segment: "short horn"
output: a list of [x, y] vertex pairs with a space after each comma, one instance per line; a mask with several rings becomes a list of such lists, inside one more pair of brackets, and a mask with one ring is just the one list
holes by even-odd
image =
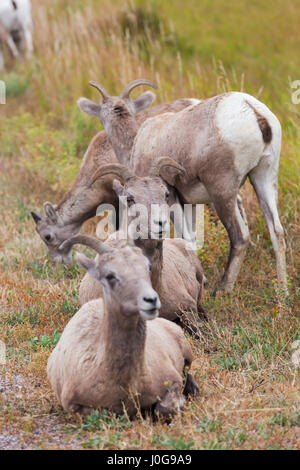
[[130, 179], [130, 178], [134, 177], [134, 175], [126, 166], [119, 164], [109, 164], [103, 166], [95, 172], [92, 178], [91, 185], [99, 178], [109, 174], [114, 174], [120, 177], [121, 178], [123, 183]]
[[36, 224], [43, 219], [43, 216], [39, 213], [31, 212], [32, 217], [34, 220]]
[[103, 98], [103, 101], [107, 100], [109, 97], [109, 96], [105, 90], [101, 85], [94, 81], [90, 81], [89, 84], [93, 87], [97, 89], [99, 91]]
[[92, 237], [85, 235], [79, 235], [72, 237], [61, 244], [58, 251], [68, 253], [74, 244], [81, 244], [89, 247], [96, 251], [99, 255], [101, 255], [105, 253], [109, 253], [112, 251], [109, 247], [99, 240], [93, 237]]
[[157, 89], [157, 86], [152, 82], [148, 80], [144, 79], [137, 79], [127, 85], [122, 94], [121, 97], [123, 99], [129, 98], [129, 96], [132, 90], [137, 87], [143, 85], [147, 85], [155, 89]]
[[151, 170], [150, 171], [150, 176], [154, 177], [156, 176], [160, 176], [161, 170], [165, 167], [172, 167], [178, 170], [183, 173], [186, 173], [185, 169], [179, 164], [174, 160], [169, 157], [160, 157], [152, 166]]

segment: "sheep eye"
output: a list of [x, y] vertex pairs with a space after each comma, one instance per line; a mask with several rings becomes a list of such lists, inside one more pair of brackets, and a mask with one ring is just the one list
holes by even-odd
[[168, 192], [166, 192], [165, 197], [167, 201], [169, 198], [170, 193]]
[[116, 279], [115, 275], [111, 273], [107, 275], [106, 278], [109, 282], [115, 281]]
[[131, 207], [135, 202], [135, 201], [133, 197], [128, 197], [127, 199], [127, 203], [128, 207]]
[[52, 235], [48, 234], [45, 236], [45, 240], [49, 242], [51, 241], [51, 236]]

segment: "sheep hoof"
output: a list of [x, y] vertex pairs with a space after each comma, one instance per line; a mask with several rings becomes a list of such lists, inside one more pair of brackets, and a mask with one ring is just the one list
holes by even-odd
[[200, 391], [197, 383], [194, 378], [191, 374], [187, 374], [187, 378], [185, 387], [183, 393], [186, 396], [198, 396], [200, 395]]
[[72, 412], [82, 414], [80, 415], [86, 416], [90, 414], [94, 411], [94, 409], [88, 406], [81, 405], [77, 404], [72, 406]]
[[201, 307], [198, 310], [198, 321], [203, 322], [201, 321], [206, 321], [206, 323], [209, 319], [207, 312]]
[[179, 413], [180, 409], [183, 407], [185, 400], [184, 396], [182, 395], [181, 388], [178, 384], [173, 384], [168, 390], [165, 396], [155, 406], [155, 413], [159, 418], [170, 419]]
[[216, 298], [219, 297], [223, 297], [230, 296], [232, 292], [232, 289], [224, 286], [218, 286], [214, 291], [212, 295]]

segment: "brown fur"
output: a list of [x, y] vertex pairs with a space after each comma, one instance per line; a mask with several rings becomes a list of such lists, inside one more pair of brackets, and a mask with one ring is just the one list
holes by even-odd
[[[151, 239], [152, 228], [150, 216], [148, 218], [145, 230], [146, 239], [140, 238], [133, 242], [142, 249], [144, 254], [149, 260], [152, 268], [151, 277], [152, 285], [159, 295], [162, 306], [159, 314], [164, 318], [174, 321], [185, 312], [189, 320], [194, 323], [193, 313], [201, 315], [203, 311], [201, 300], [203, 289], [203, 273], [201, 264], [195, 252], [187, 249], [185, 240], [179, 239], [173, 239], [161, 240]], [[147, 210], [147, 214], [151, 215], [151, 205], [156, 204], [162, 208], [163, 203], [168, 210], [167, 200], [170, 196], [166, 183], [159, 177], [137, 177], [133, 176], [122, 185], [117, 179], [112, 185], [119, 197], [126, 197], [131, 199], [133, 203], [127, 215], [128, 229], [127, 237], [132, 237], [130, 226], [135, 220], [135, 205], [143, 205]], [[96, 285], [87, 273], [82, 282], [79, 295], [81, 303], [101, 296], [101, 287]], [[168, 213], [161, 213], [161, 220], [167, 222]], [[113, 234], [111, 238], [107, 243], [117, 243], [111, 240], [117, 235]], [[104, 170], [102, 166], [99, 170], [101, 176]], [[104, 180], [108, 175], [104, 176], [98, 179]], [[119, 165], [120, 169], [125, 168]], [[123, 238], [127, 238], [124, 234]]]
[[[144, 176], [149, 175], [150, 169], [161, 156], [168, 156], [184, 168], [186, 174], [170, 171], [161, 175], [168, 184], [174, 187], [181, 205], [188, 203], [193, 205], [212, 202], [230, 238], [230, 252], [225, 272], [217, 290], [231, 292], [238, 275], [250, 238], [249, 231], [243, 215], [244, 211], [238, 199], [238, 192], [248, 175], [256, 191], [267, 221], [276, 257], [278, 280], [287, 293], [285, 259], [285, 243], [276, 205], [278, 169], [281, 141], [281, 126], [276, 117], [261, 103], [268, 119], [253, 106], [252, 97], [243, 93], [233, 92], [216, 96], [175, 113], [170, 112], [147, 119], [138, 130], [130, 109], [132, 102], [122, 104], [128, 107], [128, 115], [122, 120], [112, 114], [109, 109], [110, 98], [99, 106], [96, 112], [104, 126], [113, 147], [118, 154], [119, 161], [128, 164], [129, 145], [124, 149], [124, 132], [119, 132], [119, 126], [125, 129], [130, 138], [127, 144], [132, 141], [132, 137], [136, 133], [130, 158], [130, 168], [135, 175]], [[246, 111], [249, 101], [255, 114], [258, 126], [253, 126], [253, 116]], [[262, 143], [269, 143], [273, 138], [274, 146], [267, 153]], [[92, 103], [89, 114], [95, 114]], [[261, 143], [258, 133], [260, 129], [263, 138]], [[226, 125], [232, 121], [234, 123], [231, 129]], [[269, 159], [269, 165], [265, 166], [265, 158]], [[247, 133], [247, 124], [251, 130]], [[225, 97], [227, 102], [222, 106]], [[188, 227], [190, 233], [192, 227]]]
[[[202, 203], [212, 201], [219, 216], [228, 233], [230, 240], [230, 252], [225, 272], [217, 290], [225, 290], [231, 292], [241, 266], [250, 238], [248, 229], [244, 217], [240, 218], [238, 212], [241, 208], [237, 201], [239, 189], [247, 177], [255, 174], [252, 160], [244, 162], [243, 174], [236, 163], [237, 157], [231, 147], [224, 140], [218, 128], [216, 120], [216, 111], [222, 100], [231, 94], [224, 94], [204, 101], [197, 105], [187, 108], [176, 114], [170, 113], [147, 120], [140, 128], [134, 143], [131, 158], [131, 170], [138, 175], [147, 175], [153, 163], [162, 155], [167, 155], [183, 166], [186, 171], [184, 176], [180, 174], [168, 180], [168, 175], [164, 177], [177, 190], [181, 203]], [[274, 168], [269, 172], [264, 169], [263, 147], [261, 153], [257, 155], [257, 179], [262, 179], [260, 172], [264, 173], [271, 181], [265, 180], [264, 184], [276, 188], [277, 165], [274, 160]], [[275, 241], [273, 244], [277, 261], [277, 272], [280, 283], [286, 288], [285, 260], [283, 248], [279, 254]], [[272, 130], [267, 120], [251, 106], [254, 111], [265, 143], [271, 142], [272, 137]], [[276, 130], [278, 146], [278, 137], [281, 133], [279, 123], [274, 115], [272, 124]], [[268, 219], [268, 212], [264, 210], [272, 237], [274, 229]], [[280, 147], [273, 151], [273, 159], [279, 158]], [[273, 198], [276, 206], [276, 195], [273, 188], [272, 195], [263, 196]], [[277, 209], [273, 216], [278, 220]], [[278, 229], [278, 239], [283, 237]], [[250, 137], [249, 145], [253, 144]], [[275, 205], [270, 201], [270, 207]], [[262, 208], [264, 203], [262, 197]]]
[[[140, 247], [151, 263], [151, 280], [153, 287], [158, 294], [161, 302], [160, 317], [175, 321], [183, 316], [190, 324], [195, 324], [195, 319], [192, 314], [197, 314], [202, 319], [204, 311], [201, 302], [203, 291], [203, 272], [200, 260], [194, 252], [188, 251], [185, 247], [185, 241], [181, 239], [168, 239], [164, 241], [148, 240], [137, 240], [136, 245]], [[79, 299], [82, 306], [91, 300], [103, 297], [102, 286], [87, 273], [84, 277], [80, 285], [79, 294]], [[126, 241], [118, 242], [110, 238], [107, 242], [108, 246], [120, 247]]]
[[[66, 411], [78, 411], [87, 413], [96, 408], [106, 408], [117, 413], [123, 413], [124, 408], [130, 416], [136, 414], [138, 402], [142, 409], [149, 409], [167, 399], [171, 389], [177, 389], [177, 399], [170, 404], [168, 415], [173, 414], [182, 406], [182, 396], [185, 384], [182, 375], [187, 373], [192, 361], [191, 349], [180, 328], [171, 322], [160, 318], [145, 322], [136, 307], [139, 298], [151, 292], [150, 276], [145, 258], [139, 249], [126, 246], [113, 253], [102, 255], [96, 264], [91, 260], [84, 258], [83, 262], [92, 267], [93, 271], [104, 287], [104, 299], [94, 300], [84, 305], [68, 323], [56, 347], [49, 358], [47, 370], [49, 379], [58, 400]], [[116, 273], [119, 283], [111, 287], [105, 277], [112, 270]]]
[[260, 113], [256, 110], [254, 106], [246, 100], [246, 102], [248, 105], [254, 112], [256, 116], [257, 120], [259, 126], [265, 143], [268, 144], [271, 142], [272, 138], [272, 130], [269, 124], [267, 119]]
[[[108, 177], [103, 180], [98, 180], [92, 186], [90, 185], [91, 177], [100, 166], [110, 163], [117, 163], [118, 161], [104, 131], [102, 131], [93, 138], [84, 156], [80, 170], [72, 186], [59, 203], [56, 209], [57, 219], [55, 223], [47, 217], [45, 218], [41, 216], [36, 226], [37, 231], [48, 248], [50, 253], [55, 259], [59, 260], [58, 247], [66, 240], [77, 233], [86, 220], [96, 215], [96, 210], [99, 205], [107, 203], [112, 204], [115, 208], [118, 215], [118, 200], [112, 188], [113, 177]], [[191, 102], [187, 99], [182, 99], [169, 103], [161, 104], [145, 110], [137, 114], [136, 118], [138, 126], [146, 119], [160, 113], [171, 110], [176, 112], [188, 106]], [[50, 234], [53, 239], [50, 244], [45, 237]]]

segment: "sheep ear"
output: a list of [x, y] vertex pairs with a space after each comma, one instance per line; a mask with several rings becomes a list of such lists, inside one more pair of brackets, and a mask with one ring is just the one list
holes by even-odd
[[168, 184], [171, 186], [175, 186], [177, 176], [180, 176], [184, 178], [184, 177], [186, 173], [184, 168], [179, 165], [178, 165], [177, 169], [175, 166], [163, 165], [159, 172], [160, 177]]
[[53, 223], [57, 223], [58, 219], [58, 217], [55, 208], [51, 203], [47, 202], [45, 202], [44, 205], [44, 209], [47, 216]]
[[182, 172], [181, 171], [176, 169], [176, 168], [169, 167], [169, 168], [165, 169], [167, 168], [162, 169], [160, 175], [163, 180], [169, 185], [171, 186], [175, 186], [177, 176], [182, 174]]
[[137, 113], [142, 110], [150, 106], [156, 98], [156, 96], [153, 92], [149, 91], [148, 91], [144, 93], [140, 96], [140, 97], [133, 101], [133, 102], [135, 113]]
[[99, 117], [100, 112], [101, 108], [101, 104], [98, 104], [86, 98], [79, 98], [77, 102], [78, 105], [81, 110], [89, 115]]
[[37, 213], [31, 212], [31, 214], [36, 224], [43, 219], [42, 215], [39, 213]]
[[113, 182], [112, 187], [115, 192], [119, 197], [123, 195], [124, 193], [124, 187], [118, 179], [114, 179]]
[[96, 264], [94, 260], [89, 258], [83, 254], [81, 253], [76, 253], [75, 255], [75, 259], [77, 263], [81, 265], [89, 274], [97, 280], [99, 280], [99, 273]]

